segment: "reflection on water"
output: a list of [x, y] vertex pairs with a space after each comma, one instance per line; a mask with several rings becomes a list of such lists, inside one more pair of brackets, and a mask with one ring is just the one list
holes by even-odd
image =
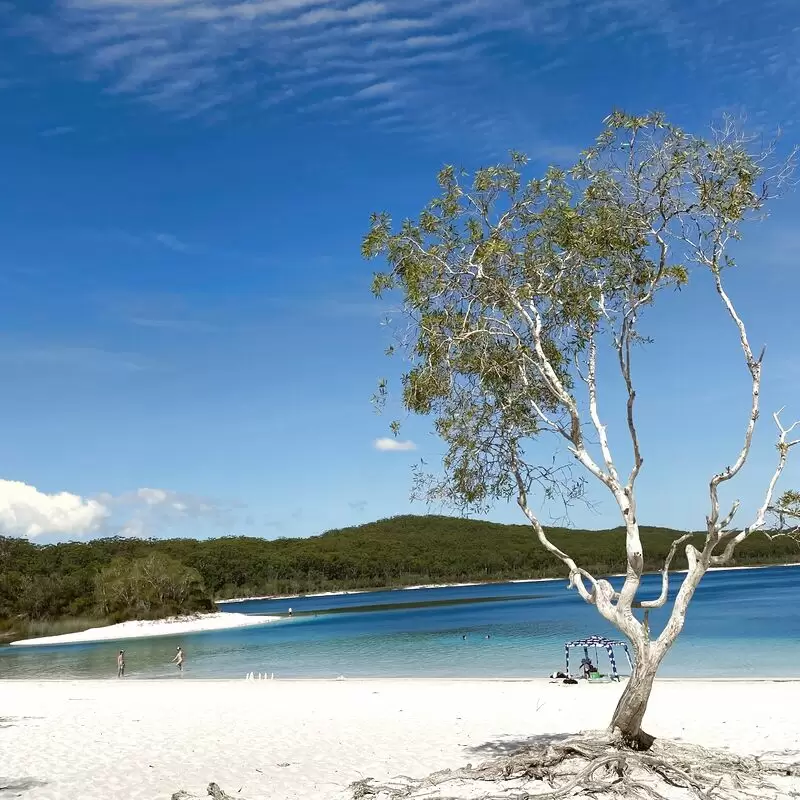
[[[427, 589], [236, 603], [222, 609], [253, 614], [285, 613], [291, 605], [294, 618], [254, 628], [106, 643], [0, 650], [0, 678], [84, 678], [116, 675], [116, 652], [124, 647], [129, 678], [181, 678], [170, 661], [179, 643], [187, 652], [186, 678], [242, 678], [248, 671], [274, 673], [276, 677], [420, 677], [540, 677], [562, 667], [564, 641], [592, 633], [617, 636], [595, 611], [565, 589], [564, 580], [533, 583]], [[800, 610], [793, 601], [800, 584], [800, 568], [763, 569], [709, 574], [692, 605], [684, 633], [663, 667], [664, 676], [800, 676]], [[658, 577], [647, 577], [643, 591], [647, 597], [658, 594]], [[662, 611], [650, 616], [655, 631], [667, 619]]]

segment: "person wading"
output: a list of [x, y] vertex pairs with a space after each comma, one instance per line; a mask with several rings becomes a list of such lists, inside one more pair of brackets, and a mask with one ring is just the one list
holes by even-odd
[[184, 652], [180, 646], [177, 649], [176, 656], [173, 658], [171, 663], [176, 663], [178, 669], [182, 674], [185, 660], [185, 656]]

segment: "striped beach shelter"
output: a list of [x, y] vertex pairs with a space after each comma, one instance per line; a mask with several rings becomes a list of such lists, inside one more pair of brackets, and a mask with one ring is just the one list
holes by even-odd
[[612, 679], [619, 680], [615, 656], [614, 652], [614, 648], [619, 647], [623, 648], [628, 662], [631, 668], [633, 668], [628, 646], [626, 642], [608, 639], [604, 637], [594, 635], [587, 638], [572, 641], [565, 643], [566, 674], [570, 674], [569, 666], [570, 664], [570, 651], [574, 648], [582, 648], [584, 652], [584, 657], [588, 659], [590, 647], [605, 649], [608, 655], [610, 661], [612, 674]]

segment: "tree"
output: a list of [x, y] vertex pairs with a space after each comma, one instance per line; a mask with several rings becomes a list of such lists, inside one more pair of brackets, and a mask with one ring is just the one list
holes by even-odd
[[[754, 153], [754, 143], [728, 124], [707, 140], [688, 134], [658, 114], [641, 117], [611, 113], [598, 140], [569, 171], [551, 168], [539, 179], [524, 180], [525, 156], [512, 152], [509, 164], [479, 169], [469, 182], [467, 174], [447, 166], [438, 176], [441, 193], [419, 216], [394, 230], [389, 214], [375, 214], [362, 248], [365, 258], [386, 257], [388, 270], [374, 276], [374, 293], [399, 292], [409, 327], [403, 339], [411, 365], [403, 376], [403, 404], [409, 412], [433, 416], [435, 429], [447, 447], [441, 475], [416, 473], [414, 496], [453, 504], [464, 510], [484, 509], [496, 500], [516, 500], [542, 546], [564, 563], [572, 588], [631, 642], [636, 663], [609, 726], [612, 739], [635, 750], [648, 750], [654, 739], [641, 729], [656, 672], [684, 626], [687, 609], [703, 576], [712, 567], [730, 563], [738, 545], [759, 530], [770, 536], [795, 533], [795, 528], [766, 529], [772, 511], [782, 523], [800, 510], [800, 494], [789, 491], [779, 499], [775, 491], [791, 449], [799, 443], [777, 415], [777, 462], [753, 521], [734, 528], [739, 503], [723, 512], [719, 489], [738, 475], [748, 458], [759, 415], [763, 352], [755, 355], [744, 323], [726, 289], [725, 278], [734, 263], [729, 251], [744, 223], [761, 215], [769, 198], [786, 182], [793, 160], [775, 165], [773, 148]], [[647, 342], [639, 327], [642, 317], [668, 290], [683, 287], [697, 269], [708, 273], [722, 309], [732, 323], [750, 379], [750, 406], [738, 454], [709, 480], [709, 509], [700, 546], [684, 536], [675, 539], [663, 564], [661, 592], [655, 599], [639, 597], [644, 562], [635, 485], [644, 461], [637, 426], [637, 396], [632, 363]], [[596, 480], [611, 494], [623, 524], [626, 572], [621, 590], [589, 572], [550, 539], [532, 505], [536, 494], [570, 504], [583, 496], [587, 480]], [[623, 471], [599, 410], [606, 385], [598, 379], [598, 363], [605, 357], [614, 362], [623, 386], [630, 468]], [[678, 548], [684, 548], [689, 568], [674, 598], [670, 596], [670, 567]], [[569, 464], [538, 455], [550, 435], [567, 444]], [[665, 628], [656, 635], [649, 627], [648, 612], [672, 604]], [[387, 385], [381, 382], [378, 399], [386, 399]]]
[[117, 615], [126, 618], [145, 618], [167, 614], [213, 610], [213, 605], [205, 589], [199, 572], [170, 557], [154, 553], [138, 559], [117, 558], [97, 575], [95, 586], [95, 597], [98, 610], [103, 614]]

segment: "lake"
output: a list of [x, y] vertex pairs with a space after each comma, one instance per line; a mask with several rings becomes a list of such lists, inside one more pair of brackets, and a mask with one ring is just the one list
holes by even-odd
[[[255, 628], [125, 641], [129, 678], [179, 677], [169, 661], [178, 643], [183, 645], [189, 658], [185, 678], [243, 678], [248, 671], [272, 673], [278, 678], [392, 677], [507, 678], [543, 677], [564, 666], [564, 641], [595, 634], [618, 638], [613, 629], [562, 580], [388, 591], [220, 604], [220, 610], [252, 614], [285, 614], [291, 606], [294, 617]], [[666, 660], [660, 674], [673, 677], [800, 677], [800, 567], [775, 567], [762, 569], [715, 571], [706, 576], [692, 604], [684, 632]], [[115, 676], [117, 643], [110, 642], [28, 648], [0, 648], [0, 678], [92, 678]], [[656, 597], [660, 586], [660, 576], [645, 576], [641, 597]], [[659, 631], [667, 616], [662, 612], [651, 613], [651, 628]], [[600, 654], [600, 668], [608, 667], [605, 655]], [[673, 594], [682, 576], [673, 576]], [[628, 669], [620, 653], [623, 675]]]

